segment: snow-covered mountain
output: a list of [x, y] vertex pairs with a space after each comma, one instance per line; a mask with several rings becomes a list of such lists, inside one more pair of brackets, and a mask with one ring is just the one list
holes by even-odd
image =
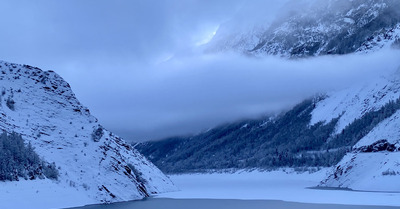
[[[159, 141], [151, 141], [135, 145], [138, 149], [164, 171], [173, 173], [202, 171], [212, 169], [233, 169], [254, 168], [271, 169], [282, 167], [333, 166], [332, 172], [321, 182], [320, 186], [335, 187], [342, 187], [360, 190], [393, 191], [400, 191], [400, 76], [399, 68], [389, 63], [385, 66], [375, 66], [377, 70], [384, 69], [385, 73], [365, 83], [358, 83], [346, 89], [330, 92], [299, 104], [292, 109], [280, 115], [253, 120], [241, 121], [220, 126], [203, 133], [187, 137], [174, 137]], [[362, 55], [379, 51], [393, 51], [398, 54], [400, 46], [400, 1], [394, 0], [331, 0], [325, 1], [311, 0], [297, 1], [293, 0], [284, 5], [281, 13], [272, 24], [260, 24], [235, 30], [231, 28], [235, 23], [230, 22], [221, 26], [212, 41], [207, 45], [209, 53], [223, 51], [234, 51], [258, 57], [273, 55], [287, 58], [326, 55], [333, 54], [338, 55], [354, 53]]]
[[[81, 204], [123, 201], [143, 198], [155, 194], [174, 190], [175, 186], [163, 173], [142, 155], [123, 140], [101, 126], [95, 117], [91, 115], [89, 110], [78, 101], [67, 82], [58, 75], [52, 71], [43, 71], [35, 67], [4, 62], [0, 62], [0, 87], [1, 91], [0, 110], [0, 129], [9, 133], [14, 132], [21, 134], [26, 143], [30, 143], [41, 158], [50, 163], [54, 162], [59, 172], [58, 181], [44, 180], [9, 182], [0, 182], [0, 194], [3, 198], [18, 196], [22, 191], [34, 194], [45, 194], [46, 190], [61, 192], [52, 196], [32, 197], [33, 198], [43, 198], [39, 200], [47, 207], [60, 207], [73, 206], [77, 196], [85, 200], [74, 204]], [[30, 185], [40, 181], [47, 182], [45, 188], [33, 186], [25, 188], [24, 185]], [[52, 198], [64, 199], [58, 205], [45, 205]], [[28, 203], [33, 201], [27, 197], [20, 201]], [[64, 191], [71, 191], [67, 196]], [[63, 206], [64, 201], [69, 203]], [[80, 195], [71, 194], [76, 193]]]
[[260, 24], [237, 31], [232, 32], [230, 25], [235, 23], [229, 22], [221, 26], [213, 39], [208, 46], [208, 51], [235, 51], [256, 56], [275, 55], [286, 57], [296, 57], [313, 56], [329, 54], [346, 54], [361, 51], [374, 51], [380, 48], [398, 45], [400, 37], [400, 2], [396, 0], [329, 0], [327, 1], [293, 0], [288, 2], [282, 7], [279, 15], [272, 24], [266, 25]]

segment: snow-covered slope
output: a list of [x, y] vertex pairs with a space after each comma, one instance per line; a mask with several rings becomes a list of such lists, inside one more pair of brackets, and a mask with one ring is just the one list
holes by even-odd
[[327, 178], [320, 183], [320, 186], [348, 188], [356, 190], [371, 191], [399, 192], [400, 185], [399, 181], [400, 171], [399, 161], [400, 157], [400, 152], [398, 151], [394, 152], [383, 151], [375, 153], [350, 153], [346, 155], [334, 170], [330, 174]]
[[361, 53], [365, 53], [377, 51], [383, 48], [386, 48], [391, 47], [396, 49], [400, 49], [400, 23], [395, 26], [387, 29], [384, 29], [380, 32], [375, 34], [367, 39], [361, 46], [361, 47], [356, 50], [356, 52]]
[[[400, 110], [397, 110], [394, 114], [382, 121], [362, 137], [349, 153], [335, 166], [327, 177], [321, 182], [320, 186], [351, 188], [357, 190], [380, 191], [400, 191]], [[379, 78], [372, 82], [329, 94], [326, 99], [319, 102], [313, 112], [312, 123], [316, 123], [322, 121], [327, 122], [338, 116], [339, 118], [335, 133], [338, 134], [348, 125], [368, 112], [372, 111], [376, 111], [391, 101], [394, 101], [400, 97], [400, 76], [399, 71]]]
[[267, 26], [260, 24], [237, 31], [233, 33], [228, 32], [233, 30], [225, 25], [234, 25], [234, 23], [222, 25], [217, 32], [214, 38], [209, 44], [209, 51], [236, 51], [257, 56], [274, 55], [286, 57], [295, 57], [314, 56], [328, 54], [344, 54], [365, 51], [363, 52], [375, 51], [380, 48], [395, 46], [394, 42], [398, 42], [400, 38], [399, 34], [400, 20], [400, 2], [396, 0], [331, 0], [323, 1], [293, 0], [288, 2], [281, 10], [279, 15], [272, 24]]
[[321, 184], [323, 186], [352, 188], [357, 190], [380, 191], [400, 191], [400, 128], [400, 111], [397, 111], [395, 114], [383, 121], [357, 143], [354, 147], [354, 151], [346, 155], [330, 174]]
[[400, 97], [400, 73], [395, 73], [393, 74], [385, 75], [367, 83], [362, 83], [346, 89], [329, 93], [326, 98], [318, 103], [312, 113], [312, 117], [311, 124], [315, 124], [321, 121], [328, 122], [335, 118], [340, 116], [336, 129], [336, 133], [340, 133], [345, 127], [368, 112], [375, 111], [379, 109], [390, 101], [393, 101]]
[[[83, 203], [89, 203], [112, 202], [139, 199], [153, 194], [175, 190], [174, 185], [162, 172], [132, 147], [117, 136], [103, 128], [98, 122], [96, 118], [92, 116], [87, 108], [81, 105], [70, 88], [69, 84], [53, 71], [46, 72], [31, 66], [0, 62], [0, 88], [1, 92], [0, 113], [0, 130], [20, 133], [26, 141], [31, 143], [40, 157], [49, 162], [55, 162], [60, 174], [58, 181], [51, 181], [50, 188], [59, 191], [75, 191], [85, 196]], [[15, 187], [7, 186], [7, 195], [18, 195], [18, 188], [24, 185], [26, 181], [12, 182]], [[29, 197], [21, 197], [21, 201], [30, 202]], [[0, 196], [4, 196], [6, 191], [0, 188]], [[0, 182], [0, 187], [11, 184]], [[41, 201], [46, 202], [46, 198]]]

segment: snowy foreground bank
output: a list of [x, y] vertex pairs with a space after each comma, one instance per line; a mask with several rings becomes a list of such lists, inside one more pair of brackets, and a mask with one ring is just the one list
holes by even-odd
[[[145, 209], [149, 208], [154, 209], [208, 208], [233, 209], [250, 208], [254, 209], [267, 207], [287, 209], [295, 208], [300, 209], [304, 208], [335, 209], [341, 208], [364, 209], [386, 208], [385, 206], [396, 206], [400, 209], [400, 193], [367, 192], [336, 190], [324, 190], [308, 189], [318, 184], [325, 177], [327, 170], [322, 170], [318, 172], [298, 174], [292, 172], [288, 173], [283, 171], [265, 172], [239, 172], [232, 174], [196, 174], [174, 175], [170, 176], [171, 180], [180, 188], [180, 192], [165, 193], [143, 201], [135, 201], [106, 205], [94, 205], [83, 207], [81, 209], [129, 209], [136, 208]], [[47, 179], [37, 181], [27, 181], [23, 187], [13, 182], [3, 183], [0, 196], [1, 208], [12, 209], [24, 209], [63, 208], [76, 207], [80, 205], [93, 204], [82, 193], [73, 188], [63, 184], [55, 184]], [[17, 191], [15, 187], [18, 187], [18, 194], [8, 191]], [[347, 205], [362, 205], [352, 207]], [[364, 205], [370, 205], [376, 207], [368, 207]], [[317, 203], [315, 204], [302, 204], [304, 203]]]
[[22, 180], [18, 182], [0, 182], [0, 195], [1, 209], [38, 209], [61, 208], [73, 207], [97, 203], [94, 199], [89, 198], [84, 191], [80, 191], [73, 187], [65, 183], [60, 182], [56, 184], [53, 180], [32, 180], [28, 181]]
[[156, 197], [159, 198], [194, 199], [229, 199], [252, 200], [280, 200], [293, 202], [308, 203], [338, 204], [357, 205], [400, 206], [400, 193], [367, 192], [363, 191], [327, 190], [312, 189], [308, 188], [318, 185], [320, 180], [326, 176], [327, 170], [322, 170], [313, 174], [306, 173], [300, 174], [292, 173], [287, 173], [283, 171], [265, 172], [240, 172], [232, 174], [196, 174], [174, 175], [170, 176], [171, 179], [182, 191], [162, 194]]

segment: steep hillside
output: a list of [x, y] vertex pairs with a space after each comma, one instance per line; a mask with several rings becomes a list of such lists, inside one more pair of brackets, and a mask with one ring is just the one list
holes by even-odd
[[340, 149], [333, 151], [327, 154], [319, 151], [324, 147], [326, 140], [335, 127], [336, 121], [330, 123], [325, 125], [321, 123], [310, 127], [311, 113], [315, 105], [315, 101], [307, 100], [286, 113], [275, 118], [245, 121], [221, 126], [195, 136], [186, 138], [175, 138], [154, 142], [148, 142], [136, 145], [137, 148], [165, 172], [188, 172], [205, 171], [209, 169], [250, 168], [263, 168], [268, 169], [280, 167], [325, 166], [335, 165], [345, 153]]
[[[347, 154], [335, 167], [327, 178], [321, 182], [320, 186], [338, 187], [349, 188], [359, 190], [382, 191], [400, 191], [400, 185], [399, 181], [400, 173], [400, 133], [398, 128], [400, 121], [400, 112], [398, 108], [394, 108], [388, 117], [378, 124], [372, 127], [370, 131], [364, 133], [362, 137], [354, 146], [351, 152]], [[329, 121], [333, 119], [332, 115], [341, 114], [336, 131], [338, 134], [346, 126], [354, 120], [361, 117], [366, 112], [376, 110], [395, 98], [399, 96], [400, 82], [400, 73], [397, 72], [388, 78], [380, 78], [378, 82], [363, 86], [357, 89], [354, 88], [350, 91], [343, 91], [332, 95], [317, 107], [314, 113], [313, 121]]]
[[281, 10], [280, 14], [270, 26], [263, 26], [259, 24], [253, 27], [247, 28], [238, 32], [230, 33], [232, 23], [222, 25], [213, 39], [208, 46], [208, 51], [235, 51], [256, 56], [275, 55], [286, 57], [296, 57], [313, 56], [329, 54], [345, 54], [362, 51], [374, 51], [383, 47], [397, 46], [400, 38], [400, 2], [395, 0], [351, 0], [307, 1], [299, 1], [291, 0]]
[[[51, 181], [48, 189], [60, 188], [58, 190], [75, 191], [86, 198], [89, 203], [111, 202], [138, 199], [157, 193], [175, 190], [173, 183], [156, 167], [143, 156], [120, 138], [102, 127], [86, 107], [82, 106], [73, 93], [68, 83], [51, 70], [46, 72], [31, 66], [0, 62], [0, 87], [1, 91], [0, 110], [0, 129], [9, 133], [15, 132], [21, 135], [26, 143], [30, 143], [41, 158], [50, 163], [55, 163], [59, 173], [58, 181]], [[0, 191], [0, 196], [18, 195], [19, 187], [30, 184], [25, 181], [14, 182], [15, 187], [7, 188], [8, 182], [0, 182], [0, 186], [9, 189]], [[32, 192], [36, 191], [35, 187], [31, 188]], [[44, 203], [51, 200], [42, 199]], [[29, 203], [29, 199], [23, 199]], [[56, 198], [58, 194], [53, 194]], [[73, 198], [69, 202], [73, 202]]]
[[221, 126], [191, 137], [170, 138], [165, 140], [141, 143], [135, 146], [164, 171], [172, 173], [206, 171], [211, 169], [248, 168], [274, 169], [280, 167], [299, 167], [334, 166], [333, 170], [320, 186], [341, 187], [363, 190], [392, 191], [400, 191], [400, 184], [389, 182], [397, 181], [400, 176], [400, 163], [399, 159], [400, 143], [400, 133], [397, 128], [400, 121], [400, 72], [393, 72], [367, 83], [357, 84], [350, 88], [325, 94], [312, 100], [305, 101], [284, 114], [266, 119], [244, 121]]

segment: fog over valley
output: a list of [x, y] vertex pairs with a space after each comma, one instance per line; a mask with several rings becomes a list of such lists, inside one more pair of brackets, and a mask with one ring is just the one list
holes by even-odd
[[[354, 55], [339, 57], [332, 56], [300, 60], [289, 60], [271, 57], [261, 60], [232, 52], [209, 52], [209, 43], [214, 44], [213, 36], [220, 37], [225, 35], [250, 31], [254, 26], [267, 28], [274, 22], [279, 22], [286, 13], [295, 12], [300, 8], [307, 8], [312, 1], [275, 1], [198, 1], [192, 0], [178, 3], [167, 1], [116, 2], [98, 1], [75, 1], [76, 4], [48, 2], [39, 5], [29, 1], [20, 1], [2, 3], [5, 12], [1, 14], [7, 33], [0, 34], [3, 39], [12, 40], [1, 44], [3, 57], [10, 61], [21, 63], [29, 63], [48, 70], [54, 70], [69, 81], [78, 98], [95, 113], [102, 123], [129, 141], [156, 139], [174, 135], [191, 134], [206, 130], [216, 125], [240, 119], [258, 117], [279, 112], [316, 93], [343, 87], [354, 82], [367, 79], [375, 74], [375, 66], [397, 61], [387, 58], [387, 54], [379, 53], [365, 57]], [[17, 24], [11, 24], [5, 20], [10, 15], [25, 14], [16, 20]], [[389, 52], [389, 56], [395, 56], [395, 52]], [[16, 8], [19, 2], [25, 3]], [[91, 8], [95, 2], [96, 8]]]
[[368, 209], [400, 208], [400, 0], [103, 0], [5, 0], [0, 2], [0, 23], [2, 27], [0, 49], [0, 207], [10, 209], [43, 209], [56, 208], [97, 209], [150, 208], [154, 209], [221, 208], [334, 209], [341, 208]]

